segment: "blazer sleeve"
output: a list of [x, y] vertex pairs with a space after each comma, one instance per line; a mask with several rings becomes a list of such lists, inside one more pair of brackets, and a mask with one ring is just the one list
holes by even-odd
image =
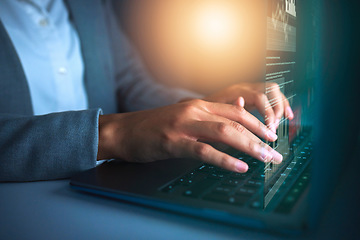
[[120, 111], [136, 111], [159, 107], [176, 103], [181, 100], [187, 98], [200, 98], [204, 96], [188, 90], [164, 85], [155, 81], [143, 65], [138, 53], [124, 34], [118, 20], [110, 1], [109, 0], [105, 6], [105, 16], [107, 16], [107, 20], [114, 61], [114, 69], [118, 103]]
[[57, 113], [39, 116], [0, 115], [0, 181], [27, 181], [46, 180], [67, 178], [77, 173], [91, 168], [96, 165], [98, 146], [98, 121], [101, 109], [92, 109], [94, 110], [76, 111]]

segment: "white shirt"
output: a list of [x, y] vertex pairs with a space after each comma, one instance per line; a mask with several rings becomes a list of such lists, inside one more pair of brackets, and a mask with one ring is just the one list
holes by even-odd
[[87, 96], [84, 84], [84, 66], [82, 58], [79, 38], [73, 26], [69, 20], [68, 12], [62, 0], [0, 0], [0, 17], [14, 45], [19, 57], [27, 79], [30, 91], [33, 108], [35, 115], [41, 115], [49, 113], [73, 110], [83, 110], [88, 108]]

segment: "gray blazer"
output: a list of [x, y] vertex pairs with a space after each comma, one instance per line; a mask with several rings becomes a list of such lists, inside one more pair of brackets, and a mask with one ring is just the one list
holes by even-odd
[[0, 181], [28, 181], [67, 178], [78, 172], [94, 167], [96, 162], [98, 147], [98, 119], [102, 108], [103, 114], [139, 110], [161, 106], [167, 104], [174, 103], [184, 97], [197, 97], [197, 95], [183, 90], [166, 88], [161, 85], [154, 83], [137, 62], [133, 60], [131, 48], [119, 28], [111, 9], [111, 3], [99, 0], [71, 0], [66, 1], [72, 21], [79, 34], [85, 66], [85, 82], [90, 110], [81, 111], [72, 111], [38, 116], [34, 116], [28, 84], [17, 53], [4, 27], [0, 20]]

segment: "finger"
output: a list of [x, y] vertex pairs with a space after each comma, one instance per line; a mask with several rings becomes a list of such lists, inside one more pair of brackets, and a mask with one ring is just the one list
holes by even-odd
[[290, 108], [290, 104], [288, 100], [285, 96], [283, 96], [284, 100], [285, 116], [285, 117], [291, 119], [289, 120], [293, 120], [294, 118], [294, 114], [291, 107]]
[[252, 96], [254, 96], [254, 103], [256, 107], [260, 114], [264, 117], [266, 126], [271, 129], [274, 133], [276, 132], [275, 121], [275, 114], [273, 109], [266, 95], [262, 93], [256, 93]]
[[[219, 121], [231, 124], [232, 121], [237, 122], [243, 125], [247, 129], [262, 138], [269, 141], [274, 141], [277, 139], [277, 135], [273, 131], [268, 128], [258, 119], [247, 111], [242, 107], [233, 105], [223, 104], [209, 104], [207, 109], [213, 114], [210, 114], [206, 117], [207, 121], [215, 121], [215, 122]], [[231, 121], [226, 121], [219, 118], [216, 116], [220, 116]]]
[[[245, 130], [247, 134], [247, 138], [248, 136], [252, 141], [256, 143], [260, 143], [262, 147], [264, 147], [272, 156], [276, 156], [272, 158], [273, 159], [267, 160], [277, 164], [281, 163], [282, 159], [282, 155], [277, 152], [277, 151], [273, 149], [268, 145], [264, 143], [257, 137], [246, 129]], [[228, 119], [217, 116], [215, 116], [216, 121], [213, 122], [222, 122], [234, 127], [235, 129], [239, 129], [242, 127], [239, 123], [232, 121]], [[268, 131], [273, 134], [272, 131]]]
[[266, 162], [274, 161], [275, 163], [279, 163], [282, 161], [282, 157], [279, 153], [272, 149], [254, 135], [244, 127], [236, 122], [236, 125], [227, 124], [222, 122], [214, 122], [196, 121], [188, 128], [191, 128], [192, 136], [209, 141], [220, 142], [237, 149], [259, 160]]
[[268, 92], [269, 98], [270, 96], [269, 102], [274, 111], [275, 117], [275, 127], [277, 128], [282, 117], [283, 117], [284, 113], [284, 96], [279, 87], [277, 84], [273, 84], [269, 89], [267, 92]]
[[207, 144], [199, 142], [193, 141], [187, 140], [189, 141], [184, 142], [183, 147], [188, 154], [192, 157], [200, 160], [207, 163], [218, 166], [227, 170], [232, 171], [243, 173], [247, 172], [249, 166], [244, 162], [217, 150], [211, 146]]
[[[244, 132], [246, 135], [246, 137], [248, 137], [252, 140], [256, 142], [260, 141], [260, 140], [253, 132], [249, 130], [246, 126], [239, 123], [226, 118], [220, 116], [212, 115], [211, 118], [213, 122], [219, 122], [224, 123], [231, 126], [236, 130], [241, 129], [245, 127]], [[258, 119], [253, 116], [259, 123], [259, 124], [263, 125], [264, 128], [266, 128], [267, 133], [264, 134], [264, 132], [263, 132], [264, 136], [259, 136], [266, 140], [271, 141], [275, 140], [277, 139], [277, 135], [270, 130], [265, 127]], [[274, 137], [272, 137], [268, 136], [270, 135]], [[267, 140], [270, 139], [272, 140]]]
[[245, 106], [245, 101], [243, 97], [241, 97], [237, 98], [234, 102], [233, 105], [242, 107], [243, 109]]

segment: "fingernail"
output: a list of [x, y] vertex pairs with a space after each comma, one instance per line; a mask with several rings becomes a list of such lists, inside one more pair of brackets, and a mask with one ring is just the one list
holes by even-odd
[[276, 134], [276, 130], [277, 130], [274, 124], [271, 128], [271, 131], [275, 134]]
[[272, 124], [268, 124], [268, 128], [275, 134], [276, 134], [276, 129], [274, 123], [270, 123]]
[[293, 119], [294, 117], [293, 111], [292, 111], [291, 107], [287, 106], [289, 107], [286, 108], [287, 116], [289, 119]]
[[239, 161], [237, 161], [235, 165], [237, 171], [243, 173], [247, 172], [248, 170], [248, 165], [246, 163]]
[[276, 130], [278, 128], [280, 123], [280, 119], [276, 119], [275, 124]]
[[245, 101], [243, 97], [240, 97], [239, 102], [241, 107], [244, 107], [245, 105]]
[[236, 99], [233, 104], [237, 106], [239, 106], [243, 108], [245, 107], [245, 101], [243, 97], [240, 97]]
[[283, 156], [275, 150], [273, 148], [271, 151], [271, 155], [272, 153], [274, 163], [279, 164], [282, 162], [283, 158]]
[[264, 149], [262, 149], [261, 157], [264, 162], [267, 163], [265, 162], [270, 162], [273, 158], [273, 156], [268, 150]]
[[267, 138], [271, 140], [271, 141], [275, 141], [278, 137], [272, 130], [267, 130], [267, 135], [266, 133]]

